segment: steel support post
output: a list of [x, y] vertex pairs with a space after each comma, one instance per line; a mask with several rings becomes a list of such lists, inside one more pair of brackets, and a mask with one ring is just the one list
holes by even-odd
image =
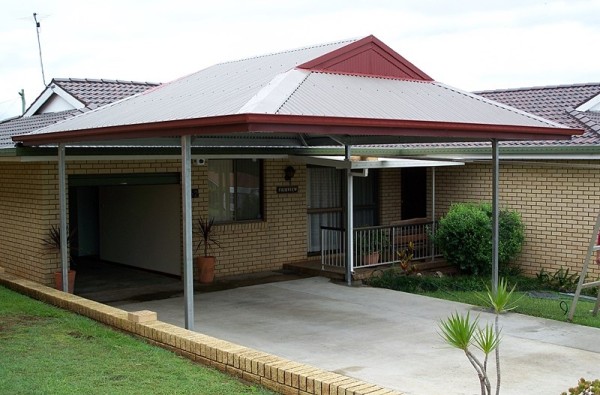
[[433, 237], [436, 231], [436, 197], [436, 168], [431, 166], [432, 172], [432, 206], [431, 210], [432, 222], [431, 235], [432, 233], [431, 248], [431, 261], [433, 262], [435, 259], [435, 245], [433, 242]]
[[345, 145], [345, 159], [349, 166], [346, 170], [347, 181], [346, 184], [346, 258], [346, 280], [349, 287], [352, 283], [352, 275], [354, 271], [353, 265], [354, 251], [353, 216], [353, 180], [350, 163], [351, 153], [351, 145]]
[[498, 286], [498, 262], [499, 240], [499, 156], [498, 139], [492, 139], [492, 187], [492, 291], [494, 295], [496, 295]]
[[185, 313], [185, 328], [189, 330], [194, 330], [194, 296], [193, 273], [192, 226], [191, 184], [191, 136], [187, 135], [181, 137], [182, 184], [183, 236], [183, 247], [184, 269], [183, 273], [184, 287]]
[[68, 273], [69, 269], [68, 248], [67, 211], [66, 190], [67, 189], [66, 180], [66, 167], [65, 160], [66, 152], [64, 143], [58, 143], [58, 178], [59, 200], [59, 221], [60, 243], [61, 274], [62, 278], [62, 287], [64, 292], [69, 292], [69, 288]]

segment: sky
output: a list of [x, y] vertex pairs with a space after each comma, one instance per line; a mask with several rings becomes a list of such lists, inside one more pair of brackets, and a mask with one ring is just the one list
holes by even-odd
[[44, 89], [35, 23], [33, 13], [37, 14], [46, 85], [53, 78], [85, 78], [161, 82], [168, 82], [218, 63], [339, 40], [374, 35], [437, 81], [469, 91], [593, 82], [600, 82], [600, 0], [541, 1], [535, 0], [301, 0], [168, 0], [105, 0], [96, 2], [61, 0], [3, 1], [0, 7], [0, 120], [21, 114], [20, 90], [24, 89], [27, 107]]

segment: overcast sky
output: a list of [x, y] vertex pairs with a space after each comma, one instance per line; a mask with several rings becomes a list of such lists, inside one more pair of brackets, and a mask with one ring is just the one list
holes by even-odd
[[37, 13], [41, 24], [40, 35], [46, 83], [53, 78], [97, 78], [160, 82], [167, 82], [217, 63], [316, 44], [373, 34], [436, 80], [468, 91], [489, 89], [594, 82], [600, 82], [600, 0], [541, 1], [535, 0], [374, 0], [370, 1], [348, 0], [246, 0], [172, 0], [116, 1], [21, 0], [3, 2], [0, 13], [0, 119], [21, 114], [19, 91], [24, 88], [28, 106], [43, 89], [43, 85], [33, 13]]

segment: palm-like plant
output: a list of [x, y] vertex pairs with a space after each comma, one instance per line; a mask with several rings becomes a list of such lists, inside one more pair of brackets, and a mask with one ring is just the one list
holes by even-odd
[[210, 247], [215, 246], [220, 247], [220, 243], [214, 233], [214, 224], [215, 222], [214, 218], [206, 219], [200, 217], [198, 221], [197, 228], [197, 233], [200, 237], [196, 251], [203, 247], [205, 257], [209, 256], [208, 252]]
[[[495, 352], [497, 381], [496, 382], [496, 395], [500, 393], [501, 374], [500, 367], [499, 346], [501, 338], [499, 324], [499, 315], [516, 307], [512, 299], [516, 285], [509, 290], [507, 281], [502, 279], [495, 294], [487, 287], [487, 295], [480, 298], [492, 308], [495, 314], [494, 326], [488, 324], [483, 328], [478, 327], [478, 318], [472, 320], [469, 313], [463, 316], [456, 313], [440, 323], [441, 336], [450, 346], [463, 350], [469, 361], [476, 370], [480, 382], [482, 395], [491, 395], [491, 386], [487, 370], [488, 357], [491, 352]], [[484, 353], [484, 362], [479, 361], [469, 348], [473, 345]]]
[[[440, 323], [441, 337], [450, 345], [463, 351], [469, 361], [476, 371], [480, 382], [481, 392], [482, 395], [487, 395], [491, 394], [491, 385], [487, 373], [487, 363], [489, 354], [499, 345], [499, 338], [488, 324], [482, 330], [478, 325], [478, 317], [472, 320], [469, 313], [462, 315], [455, 313]], [[469, 348], [474, 345], [484, 353], [485, 357], [482, 363]]]
[[[512, 298], [516, 285], [515, 283], [509, 292], [507, 280], [503, 278], [499, 282], [495, 295], [486, 284], [486, 297], [479, 297], [492, 308], [495, 314], [495, 319], [494, 326], [497, 337], [500, 331], [499, 326], [499, 314], [512, 310], [516, 307], [516, 304], [520, 298], [512, 302]], [[497, 374], [496, 389], [496, 394], [498, 395], [500, 391], [501, 376], [499, 354], [499, 347], [496, 347], [495, 353]]]
[[[60, 228], [55, 225], [52, 225], [48, 232], [47, 236], [43, 239], [43, 243], [47, 249], [57, 252], [61, 252], [61, 239]], [[67, 238], [67, 246], [69, 247], [75, 236], [77, 230], [73, 230]], [[74, 249], [72, 246], [69, 251], [72, 253]]]

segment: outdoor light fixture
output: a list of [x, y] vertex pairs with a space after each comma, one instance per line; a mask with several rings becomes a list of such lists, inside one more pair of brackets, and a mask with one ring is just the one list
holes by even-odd
[[284, 179], [287, 181], [291, 181], [295, 174], [295, 170], [294, 167], [290, 166], [287, 166], [284, 170], [285, 175]]

